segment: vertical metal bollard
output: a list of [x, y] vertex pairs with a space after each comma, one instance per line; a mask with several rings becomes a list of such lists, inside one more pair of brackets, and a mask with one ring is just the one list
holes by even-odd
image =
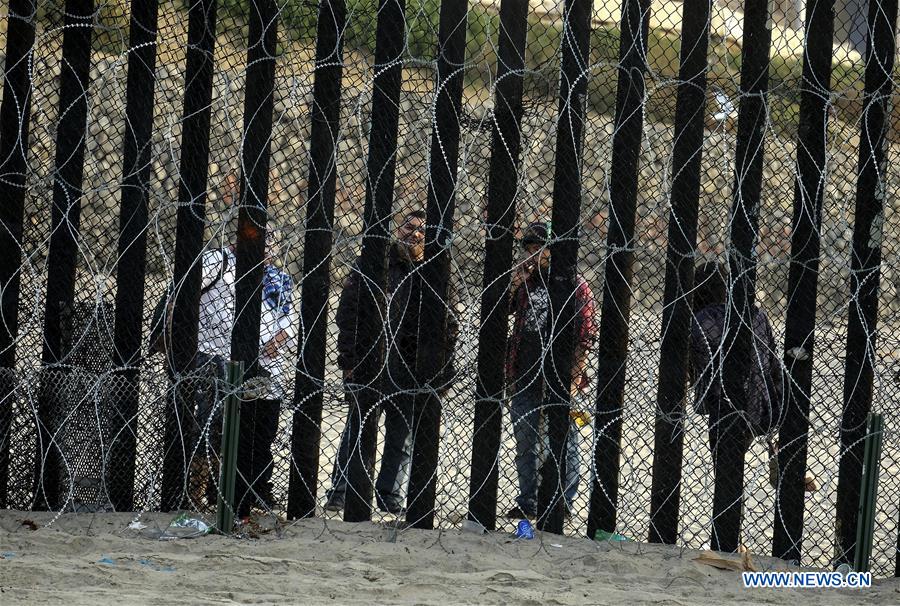
[[[259, 376], [258, 354], [259, 356], [262, 286], [266, 261], [265, 242], [268, 219], [269, 167], [270, 162], [273, 118], [278, 9], [275, 0], [252, 0], [250, 5], [243, 132], [239, 155], [241, 161], [240, 198], [235, 251], [235, 316], [231, 339], [231, 358], [244, 363], [248, 379]], [[246, 482], [254, 475], [252, 453], [247, 452], [240, 459], [241, 469], [237, 489], [241, 503], [240, 512], [248, 512], [252, 502], [250, 488]]]
[[114, 363], [123, 380], [124, 387], [118, 396], [118, 414], [114, 422], [116, 439], [110, 446], [110, 460], [118, 469], [107, 477], [111, 501], [118, 512], [133, 510], [138, 406], [138, 361], [140, 356], [146, 265], [146, 249], [151, 161], [151, 139], [154, 111], [156, 44], [159, 4], [157, 0], [133, 0], [131, 7], [129, 42], [133, 49], [129, 54], [126, 93], [125, 127], [120, 214], [120, 226], [118, 246], [119, 256], [116, 271], [115, 342]]
[[323, 0], [319, 6], [316, 43], [316, 62], [311, 109], [309, 188], [303, 254], [303, 290], [300, 302], [299, 350], [296, 365], [291, 442], [291, 460], [288, 495], [287, 518], [293, 519], [315, 515], [316, 507], [324, 391], [328, 308], [337, 168], [337, 143], [339, 139], [343, 58], [343, 36], [346, 23], [346, 6], [344, 0]]
[[610, 182], [610, 221], [607, 239], [608, 257], [605, 265], [599, 334], [595, 428], [604, 428], [597, 435], [594, 453], [595, 480], [591, 487], [587, 536], [592, 539], [598, 529], [614, 532], [617, 514], [623, 413], [634, 255], [633, 248], [636, 216], [639, 161], [643, 131], [644, 103], [648, 31], [652, 5], [650, 0], [624, 0], [622, 8], [619, 68]]
[[701, 160], [703, 151], [707, 61], [710, 23], [711, 0], [683, 3], [682, 35], [678, 90], [676, 102], [672, 178], [672, 208], [669, 221], [658, 383], [651, 498], [649, 542], [674, 544], [677, 539], [680, 508], [680, 495], [683, 454], [683, 421], [689, 360], [690, 329], [692, 316], [691, 295], [694, 283], [694, 254], [697, 243], [698, 210], [700, 191]]
[[220, 457], [220, 474], [217, 504], [216, 527], [220, 533], [230, 533], [232, 529], [235, 515], [235, 488], [240, 425], [240, 410], [242, 395], [240, 389], [243, 382], [244, 365], [242, 361], [229, 361], [226, 365], [226, 383], [227, 393], [223, 409], [223, 420], [222, 441]]
[[856, 546], [853, 569], [858, 572], [868, 572], [872, 548], [876, 499], [883, 437], [883, 415], [870, 413], [868, 417], [867, 430], [865, 441], [857, 524], [856, 533]]
[[503, 411], [500, 400], [504, 397], [505, 359], [507, 346], [509, 274], [513, 258], [512, 251], [521, 145], [522, 104], [528, 7], [528, 0], [502, 0], [500, 8], [500, 23], [497, 79], [488, 187], [485, 259], [481, 301], [481, 329], [479, 333], [476, 392], [468, 519], [478, 522], [488, 530], [496, 529], [498, 478], [498, 457], [501, 440]]
[[547, 320], [552, 330], [550, 350], [543, 363], [545, 382], [549, 443], [549, 455], [539, 472], [538, 507], [538, 527], [544, 531], [562, 534], [566, 506], [564, 495], [566, 485], [567, 449], [571, 424], [569, 414], [571, 399], [572, 368], [575, 345], [575, 295], [577, 284], [578, 230], [583, 190], [581, 174], [589, 58], [591, 1], [583, 0], [566, 0], [559, 103], [559, 116], [556, 141], [556, 161], [553, 185], [552, 230], [549, 287], [550, 309]]
[[761, 196], [765, 130], [767, 119], [769, 55], [771, 43], [771, 27], [768, 22], [769, 10], [768, 0], [746, 0], [740, 90], [740, 101], [736, 142], [735, 179], [732, 195], [730, 242], [728, 247], [730, 307], [729, 319], [726, 323], [722, 369], [723, 395], [718, 413], [711, 411], [710, 417], [716, 437], [713, 456], [715, 481], [711, 549], [732, 552], [738, 550], [743, 499], [744, 462], [749, 430], [741, 414], [746, 410], [746, 396], [743, 383], [749, 361], [753, 335], [751, 327], [755, 300], [756, 266], [755, 248], [758, 240], [758, 225]]
[[65, 465], [55, 435], [57, 428], [56, 392], [69, 369], [59, 365], [63, 356], [63, 327], [67, 310], [71, 310], [74, 299], [80, 225], [88, 108], [88, 96], [85, 91], [90, 91], [90, 61], [94, 0], [66, 0], [62, 52], [62, 67], [59, 79], [59, 104], [60, 118], [56, 133], [55, 168], [52, 213], [52, 227], [48, 251], [42, 363], [48, 372], [42, 380], [41, 392], [38, 402], [38, 439], [35, 469], [35, 509], [58, 509], [63, 495], [61, 483]]
[[408, 521], [416, 528], [433, 529], [439, 449], [442, 399], [437, 392], [444, 368], [452, 360], [453, 352], [447, 353], [447, 316], [457, 312], [448, 305], [450, 287], [450, 243], [454, 225], [460, 132], [460, 122], [467, 27], [467, 3], [444, 0], [441, 4], [438, 43], [437, 74], [438, 78], [431, 146], [430, 176], [428, 192], [425, 250], [425, 260], [421, 269], [421, 279], [431, 287], [422, 291], [416, 366], [417, 378], [431, 388], [415, 397], [416, 438], [413, 443], [409, 487]]
[[773, 542], [773, 556], [790, 560], [800, 560], [802, 550], [805, 499], [804, 482], [806, 468], [814, 354], [821, 218], [826, 176], [828, 106], [831, 83], [834, 0], [811, 0], [806, 17], [803, 76], [798, 133], [797, 158], [798, 174], [795, 185], [784, 351], [784, 364], [790, 376], [785, 395], [786, 413], [779, 435], [778, 463], [781, 480], [775, 502], [776, 509]]
[[2, 105], [0, 109], [0, 183], [0, 222], [4, 227], [0, 232], [0, 316], [3, 320], [0, 324], [0, 509], [8, 508], [9, 462], [15, 381], [16, 347], [19, 325], [18, 311], [21, 275], [23, 224], [32, 92], [31, 56], [34, 46], [37, 11], [36, 0], [9, 0]]
[[865, 91], [861, 124], [858, 171], [852, 245], [850, 280], [850, 301], [847, 317], [848, 321], [840, 444], [841, 448], [836, 507], [838, 561], [848, 563], [855, 560], [854, 551], [859, 482], [862, 472], [863, 440], [866, 420], [872, 404], [881, 270], [881, 249], [884, 226], [884, 207], [887, 194], [887, 138], [891, 121], [892, 76], [896, 51], [897, 0], [872, 0], [869, 4], [869, 37], [866, 54]]
[[[167, 363], [171, 365], [175, 377], [189, 375], [195, 368], [198, 338], [199, 302], [202, 278], [198, 258], [202, 258], [210, 145], [209, 141], [216, 24], [216, 0], [198, 0], [190, 6], [188, 17], [188, 42], [186, 55], [184, 104], [182, 126], [179, 193], [174, 261], [175, 301], [172, 316], [172, 354]], [[188, 419], [193, 405], [193, 382], [189, 380], [177, 380], [167, 402], [165, 417], [165, 453], [163, 461], [161, 493], [162, 511], [180, 510], [185, 501], [184, 478], [189, 466], [185, 445], [190, 443], [193, 432], [180, 425], [180, 419]]]
[[383, 371], [384, 349], [384, 326], [382, 321], [385, 304], [384, 292], [387, 279], [387, 251], [390, 238], [389, 227], [393, 203], [403, 62], [401, 58], [406, 45], [405, 0], [380, 0], [376, 29], [375, 73], [372, 101], [364, 217], [364, 234], [360, 262], [361, 278], [371, 285], [357, 302], [359, 313], [355, 348], [365, 355], [354, 374], [354, 381], [362, 385], [357, 409], [352, 411], [349, 420], [352, 430], [360, 438], [351, 442], [357, 444], [348, 460], [348, 487], [345, 499], [344, 520], [350, 522], [367, 521], [371, 519], [373, 487], [369, 466], [374, 459], [377, 445], [377, 414], [372, 414], [379, 402], [379, 379]]

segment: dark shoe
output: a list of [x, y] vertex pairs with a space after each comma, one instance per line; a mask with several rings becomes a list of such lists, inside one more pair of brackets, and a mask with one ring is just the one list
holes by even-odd
[[399, 506], [390, 506], [386, 507], [378, 507], [379, 511], [400, 517], [404, 517], [406, 514], [406, 508]]
[[505, 517], [513, 519], [532, 519], [536, 517], [536, 514], [533, 512], [522, 510], [519, 506], [515, 506], [508, 511]]
[[344, 507], [344, 500], [342, 496], [332, 495], [327, 499], [324, 507], [325, 511], [334, 512], [339, 512], [343, 511]]
[[273, 490], [271, 484], [267, 483], [259, 487], [256, 492], [255, 498], [258, 508], [268, 512], [276, 509], [277, 504], [273, 494]]
[[390, 501], [383, 500], [380, 496], [376, 495], [377, 510], [399, 516], [404, 515], [406, 511], [404, 507], [398, 503]]

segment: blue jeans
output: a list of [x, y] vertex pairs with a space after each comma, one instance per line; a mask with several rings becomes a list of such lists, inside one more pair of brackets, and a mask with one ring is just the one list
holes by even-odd
[[[376, 502], [379, 509], [387, 511], [396, 511], [405, 506], [406, 493], [408, 481], [412, 447], [412, 421], [414, 401], [413, 395], [400, 393], [383, 403], [377, 415], [385, 414], [385, 438], [380, 469], [375, 485]], [[353, 407], [357, 406], [357, 393], [351, 386], [347, 386], [345, 397], [350, 409], [347, 423], [342, 433], [336, 461], [331, 477], [332, 487], [326, 495], [329, 500], [343, 501], [348, 483], [348, 464], [351, 453], [360, 447], [359, 428], [353, 427], [354, 421]], [[365, 461], [371, 475], [374, 470], [374, 461]]]
[[[541, 409], [543, 399], [539, 393], [524, 391], [513, 396], [511, 402], [511, 417], [516, 445], [515, 463], [518, 476], [519, 492], [516, 502], [520, 509], [527, 514], [537, 514], [538, 477], [539, 469], [549, 454], [549, 434], [545, 422], [541, 423], [543, 415]], [[566, 473], [564, 495], [567, 508], [571, 511], [574, 499], [577, 495], [580, 478], [580, 452], [581, 434], [577, 426], [571, 421], [566, 448]]]

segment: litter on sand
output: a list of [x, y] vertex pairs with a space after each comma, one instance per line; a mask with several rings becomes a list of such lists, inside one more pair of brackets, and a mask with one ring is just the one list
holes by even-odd
[[194, 538], [206, 535], [211, 531], [211, 527], [201, 519], [189, 517], [186, 513], [180, 513], [159, 536], [159, 540], [169, 540]]
[[755, 572], [756, 568], [749, 550], [742, 546], [741, 547], [740, 553], [732, 555], [706, 550], [694, 559], [694, 561], [703, 564], [722, 570], [727, 570], [741, 572], [746, 571]]
[[616, 541], [629, 542], [632, 540], [616, 532], [610, 532], [598, 529], [595, 533], [594, 540], [597, 541]]
[[156, 563], [150, 560], [145, 559], [141, 559], [138, 561], [140, 565], [147, 567], [155, 571], [162, 572], [174, 572], [175, 568], [171, 566], [163, 566]]

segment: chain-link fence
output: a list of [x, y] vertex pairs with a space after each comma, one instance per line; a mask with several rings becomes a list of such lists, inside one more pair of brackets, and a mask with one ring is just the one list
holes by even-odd
[[[897, 5], [893, 2], [711, 2], [547, 0], [270, 0], [114, 1], [12, 0], [0, 24], [0, 48], [6, 48], [0, 139], [2, 312], [0, 446], [0, 507], [75, 511], [189, 509], [207, 513], [215, 506], [225, 359], [243, 359], [256, 388], [242, 406], [238, 506], [287, 516], [404, 517], [412, 526], [457, 526], [467, 518], [499, 530], [531, 515], [546, 529], [593, 537], [597, 530], [694, 547], [747, 548], [821, 567], [853, 558], [867, 412], [883, 412], [886, 421], [875, 517], [873, 572], [894, 574], [900, 500], [897, 394], [897, 233], [893, 71]], [[700, 325], [694, 266], [716, 260], [724, 287], [716, 339]], [[753, 406], [783, 411], [777, 423], [751, 437]], [[759, 402], [750, 379], [764, 374], [781, 384]], [[718, 403], [705, 415], [696, 411], [699, 385]], [[759, 338], [754, 310], [763, 312], [773, 339]], [[711, 352], [698, 368], [698, 342]]]

